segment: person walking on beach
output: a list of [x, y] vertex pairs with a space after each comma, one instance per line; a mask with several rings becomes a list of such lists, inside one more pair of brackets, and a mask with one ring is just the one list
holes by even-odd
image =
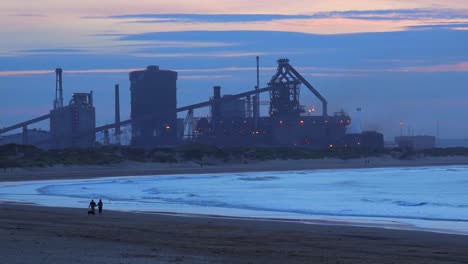
[[89, 204], [88, 208], [92, 209], [88, 211], [88, 215], [93, 214], [91, 215], [95, 215], [95, 211], [96, 203], [95, 204], [94, 200], [91, 200], [90, 204]]
[[102, 214], [103, 204], [102, 200], [100, 198], [98, 204], [97, 202], [98, 210], [99, 214]]

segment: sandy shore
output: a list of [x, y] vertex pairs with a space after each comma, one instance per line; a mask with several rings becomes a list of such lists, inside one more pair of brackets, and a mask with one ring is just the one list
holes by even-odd
[[0, 263], [206, 263], [354, 263], [468, 263], [468, 237], [424, 232], [391, 230], [355, 227], [316, 225], [216, 218], [137, 214], [105, 211], [105, 215], [87, 216], [85, 209], [51, 208], [20, 205], [0, 204], [1, 211], [0, 224]]
[[[321, 225], [255, 220], [142, 214], [105, 211], [103, 216], [86, 216], [86, 209], [54, 208], [0, 203], [0, 263], [354, 263], [468, 263], [468, 236], [462, 236], [413, 231], [407, 231], [333, 225]], [[403, 161], [386, 158], [371, 158], [369, 166], [362, 160], [320, 160], [270, 161], [245, 164], [215, 164], [200, 166], [194, 163], [176, 164], [125, 163], [111, 166], [64, 167], [20, 169], [0, 173], [0, 181], [13, 181], [86, 178], [113, 176], [188, 174], [234, 172], [325, 169], [459, 165], [468, 165], [468, 159], [463, 157], [450, 157]]]
[[124, 163], [106, 166], [61, 166], [41, 168], [16, 169], [4, 171], [0, 171], [0, 181], [16, 181], [39, 180], [62, 179], [77, 179], [116, 176], [166, 175], [175, 174], [192, 174], [215, 173], [238, 172], [275, 171], [302, 170], [325, 169], [364, 168], [395, 167], [436, 166], [461, 165], [468, 165], [468, 157], [444, 157], [422, 158], [411, 160], [400, 160], [387, 157], [379, 158], [368, 158], [369, 163], [365, 163], [365, 159], [342, 160], [336, 159], [308, 160], [278, 160], [251, 162], [246, 164], [232, 163], [205, 163], [202, 168], [199, 164], [190, 162], [173, 164], [149, 163], [126, 162]]

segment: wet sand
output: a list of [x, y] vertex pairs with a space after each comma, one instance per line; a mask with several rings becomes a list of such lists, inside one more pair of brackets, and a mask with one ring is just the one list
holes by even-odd
[[[436, 233], [334, 225], [316, 225], [286, 222], [205, 217], [189, 217], [177, 215], [143, 214], [105, 211], [104, 215], [86, 216], [86, 209], [56, 208], [0, 203], [0, 263], [354, 263], [468, 263], [468, 236], [441, 234]], [[169, 165], [161, 164], [128, 163], [110, 166], [64, 167], [21, 169], [0, 173], [0, 181], [13, 181], [90, 178], [112, 176], [187, 174], [260, 171], [360, 168], [365, 167], [397, 167], [459, 165], [468, 164], [468, 159], [463, 157], [403, 160], [371, 158], [371, 165], [363, 166], [365, 160], [333, 160], [266, 161], [246, 164], [212, 164], [201, 167], [193, 163]]]
[[172, 164], [128, 162], [105, 166], [62, 166], [39, 168], [17, 168], [12, 170], [0, 171], [0, 181], [19, 181], [40, 180], [63, 179], [76, 179], [119, 176], [165, 175], [176, 174], [194, 174], [217, 173], [242, 172], [280, 171], [301, 170], [328, 169], [363, 168], [402, 167], [437, 166], [462, 165], [468, 165], [468, 157], [456, 157], [429, 157], [410, 160], [400, 160], [389, 157], [345, 160], [335, 159], [299, 160], [287, 160], [253, 161], [245, 164], [237, 163], [223, 163], [218, 161], [206, 162], [202, 167], [200, 164], [191, 162]]
[[1, 211], [0, 224], [0, 263], [282, 263], [416, 263], [468, 263], [468, 236], [449, 235], [426, 232], [391, 230], [345, 226], [323, 225], [217, 218], [141, 214], [104, 211], [104, 215], [88, 216], [85, 209], [53, 208], [11, 204], [0, 204]]

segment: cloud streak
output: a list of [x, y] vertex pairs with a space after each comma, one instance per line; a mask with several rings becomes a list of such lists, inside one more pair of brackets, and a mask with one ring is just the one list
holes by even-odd
[[340, 11], [320, 12], [309, 15], [295, 15], [273, 14], [137, 14], [117, 15], [105, 17], [83, 17], [86, 18], [100, 18], [117, 19], [133, 23], [167, 23], [171, 22], [190, 23], [219, 23], [242, 22], [264, 22], [280, 20], [313, 19], [341, 18], [370, 20], [405, 20], [428, 19], [464, 19], [468, 18], [468, 12], [462, 10], [442, 9], [391, 9], [387, 10], [366, 10]]
[[[296, 67], [299, 71], [304, 72], [304, 75], [327, 77], [347, 77], [358, 77], [366, 76], [365, 73], [388, 72], [401, 72], [424, 73], [461, 72], [468, 72], [468, 61], [467, 61], [450, 64], [399, 67], [377, 69], [369, 68], [363, 68], [359, 69], [353, 68], [333, 68], [298, 66]], [[181, 74], [181, 78], [190, 79], [208, 79], [214, 76], [218, 78], [229, 78], [233, 76], [229, 74], [209, 75], [183, 75], [186, 73], [209, 73], [232, 72], [250, 72], [257, 69], [254, 67], [229, 67], [225, 68], [195, 69], [173, 69]], [[64, 73], [75, 74], [104, 74], [127, 73], [132, 71], [143, 70], [142, 68], [121, 68], [119, 69], [93, 69], [71, 70], [64, 70]], [[14, 76], [37, 75], [45, 75], [55, 73], [51, 70], [25, 70], [21, 71], [0, 71], [0, 76]], [[274, 71], [277, 68], [271, 67], [263, 67], [262, 70]]]
[[466, 62], [461, 62], [452, 64], [432, 65], [425, 66], [409, 67], [403, 67], [399, 69], [395, 70], [397, 71], [404, 72], [429, 73], [450, 72], [468, 72], [468, 61], [464, 61]]

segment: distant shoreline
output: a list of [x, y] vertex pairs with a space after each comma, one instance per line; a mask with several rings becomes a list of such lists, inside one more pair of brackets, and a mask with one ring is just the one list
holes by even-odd
[[191, 162], [170, 164], [164, 163], [149, 163], [127, 162], [105, 166], [60, 166], [37, 168], [16, 168], [12, 170], [0, 171], [0, 182], [30, 181], [41, 180], [65, 180], [128, 176], [170, 175], [179, 174], [200, 174], [223, 173], [259, 172], [280, 171], [292, 171], [326, 169], [351, 169], [405, 167], [445, 166], [468, 165], [468, 157], [455, 156], [453, 157], [428, 157], [411, 160], [402, 160], [386, 157], [382, 158], [376, 157], [346, 160], [334, 159], [290, 160], [281, 160], [259, 161], [251, 162], [246, 164], [214, 162], [210, 165], [208, 162], [201, 166], [197, 163]]

